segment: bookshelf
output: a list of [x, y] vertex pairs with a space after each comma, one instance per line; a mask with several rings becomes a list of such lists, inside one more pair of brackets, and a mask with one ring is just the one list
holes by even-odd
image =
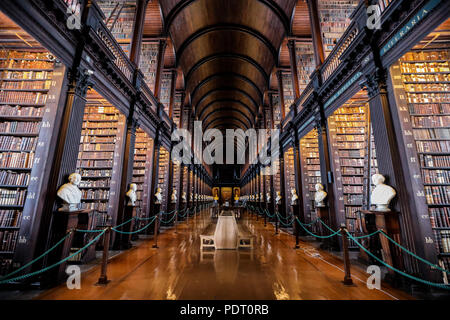
[[310, 75], [314, 72], [315, 68], [315, 62], [313, 46], [311, 43], [306, 43], [296, 42], [295, 49], [297, 64], [297, 70], [299, 82], [300, 95], [308, 84], [310, 80]]
[[[352, 235], [358, 235], [362, 233], [360, 210], [368, 208], [369, 188], [365, 186], [371, 179], [371, 174], [377, 170], [368, 166], [369, 162], [375, 166], [374, 160], [375, 154], [369, 151], [375, 148], [369, 141], [373, 141], [370, 129], [369, 107], [365, 99], [353, 98], [336, 110], [328, 120], [330, 136], [330, 141], [332, 148], [332, 158], [335, 175], [335, 182], [336, 206], [342, 221], [346, 224], [347, 228]], [[350, 246], [353, 250], [358, 248], [355, 243], [350, 242]], [[372, 157], [371, 162], [368, 157]]]
[[[136, 183], [137, 187], [136, 216], [144, 218], [149, 216], [149, 205], [151, 190], [150, 191], [152, 167], [152, 157], [154, 141], [143, 129], [139, 128], [136, 131], [135, 149], [134, 154], [132, 183]], [[140, 225], [139, 223], [135, 223], [135, 228], [138, 229]], [[142, 220], [140, 224], [145, 224]]]
[[40, 182], [43, 178], [43, 164], [40, 160], [46, 158], [49, 151], [48, 142], [52, 135], [61, 87], [65, 73], [64, 68], [54, 61], [47, 51], [32, 51], [17, 48], [13, 50], [0, 49], [0, 276], [9, 273], [13, 268], [20, 267], [21, 261], [16, 260], [19, 250], [30, 250], [30, 245], [36, 236], [33, 232], [36, 208], [42, 186]]
[[158, 186], [162, 191], [162, 195], [161, 210], [166, 210], [165, 205], [167, 202], [167, 196], [169, 196], [170, 197], [168, 181], [169, 167], [169, 153], [165, 148], [161, 146], [160, 149], [159, 161], [158, 168]]
[[283, 90], [284, 102], [285, 106], [285, 115], [287, 115], [290, 111], [290, 107], [294, 102], [295, 98], [293, 86], [292, 77], [291, 72], [282, 72]]
[[160, 101], [164, 106], [164, 110], [168, 115], [169, 113], [170, 96], [171, 90], [172, 74], [171, 70], [170, 72], [163, 72], [161, 79], [161, 84]]
[[292, 199], [291, 189], [296, 189], [295, 180], [294, 150], [291, 146], [291, 148], [287, 149], [284, 154], [284, 161], [285, 179], [286, 207], [288, 208], [288, 212], [292, 213], [291, 201]]
[[139, 65], [140, 70], [143, 72], [146, 83], [153, 93], [155, 88], [155, 83], [157, 68], [157, 64], [159, 44], [158, 42], [151, 42], [149, 43], [143, 43], [141, 51], [141, 57]]
[[323, 0], [318, 2], [319, 18], [321, 26], [322, 36], [325, 54], [325, 59], [330, 54], [336, 44], [351, 22], [350, 17], [353, 12], [360, 1], [358, 0]]
[[[317, 129], [313, 129], [300, 139], [300, 160], [301, 164], [302, 184], [304, 201], [304, 215], [308, 222], [311, 222], [317, 218], [315, 207], [315, 185], [318, 183], [322, 183], [321, 178], [320, 163], [318, 139], [318, 134]], [[313, 225], [314, 229], [317, 225]]]
[[275, 130], [281, 123], [282, 119], [281, 120], [282, 115], [281, 112], [279, 95], [277, 94], [272, 94], [272, 104], [273, 110], [274, 126]]
[[130, 47], [136, 8], [136, 1], [99, 0], [96, 2], [102, 10], [105, 16], [105, 23], [108, 28], [116, 40], [121, 46], [125, 53], [129, 56]]
[[[448, 40], [431, 42], [427, 40], [421, 42], [391, 67], [391, 77], [393, 82], [394, 94], [398, 108], [398, 112], [403, 134], [411, 177], [415, 178], [412, 182], [412, 187], [416, 196], [416, 203], [419, 211], [428, 214], [433, 232], [439, 262], [446, 270], [450, 268], [450, 144], [450, 97], [449, 93], [450, 69], [449, 61], [450, 55], [450, 48]], [[422, 44], [427, 44], [423, 50]]]
[[107, 225], [114, 225], [117, 214], [118, 189], [119, 187], [120, 167], [122, 152], [121, 153], [126, 118], [115, 107], [105, 102], [101, 104], [89, 101], [85, 109], [77, 165], [77, 171], [83, 177], [79, 187], [82, 192], [82, 208], [93, 210], [94, 221], [93, 228], [100, 228]]

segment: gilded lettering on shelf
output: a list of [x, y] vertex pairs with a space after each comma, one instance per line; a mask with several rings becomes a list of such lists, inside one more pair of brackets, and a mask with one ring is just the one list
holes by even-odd
[[424, 191], [419, 191], [416, 193], [417, 197], [425, 197]]
[[415, 175], [413, 176], [415, 180], [416, 178], [417, 180], [421, 179], [421, 175]]
[[416, 158], [415, 157], [411, 157], [410, 160], [411, 163], [416, 163]]

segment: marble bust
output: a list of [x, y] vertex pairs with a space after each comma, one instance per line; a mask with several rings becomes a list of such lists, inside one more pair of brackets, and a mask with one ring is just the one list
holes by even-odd
[[270, 202], [271, 199], [270, 192], [267, 192], [266, 195], [267, 202]]
[[81, 175], [77, 173], [73, 173], [68, 178], [69, 182], [61, 186], [57, 192], [58, 197], [63, 200], [63, 205], [60, 211], [75, 211], [79, 210], [79, 206], [81, 202], [82, 194], [78, 186], [81, 181]]
[[263, 194], [261, 193], [260, 192], [259, 197], [260, 202], [263, 202], [264, 198], [263, 200]]
[[297, 205], [298, 196], [295, 188], [292, 188], [291, 191], [292, 198], [291, 199], [291, 205]]
[[133, 183], [131, 185], [130, 183], [130, 188], [127, 192], [126, 195], [129, 199], [127, 206], [134, 206], [136, 205], [137, 195], [136, 193], [137, 189], [137, 185]]
[[282, 192], [278, 191], [276, 193], [276, 198], [275, 200], [277, 205], [279, 205], [282, 198], [281, 193]]
[[376, 186], [371, 195], [371, 204], [376, 206], [375, 211], [386, 212], [392, 211], [388, 208], [391, 201], [396, 195], [395, 189], [383, 183], [386, 181], [384, 176], [380, 174], [376, 174], [372, 176], [372, 183]]
[[172, 203], [176, 203], [177, 201], [177, 191], [174, 187], [171, 197], [171, 201]]
[[325, 205], [324, 201], [327, 196], [327, 192], [324, 191], [324, 187], [323, 185], [318, 183], [318, 184], [315, 185], [316, 194], [315, 192], [315, 201], [316, 207], [325, 207]]
[[186, 196], [186, 192], [184, 192], [182, 193], [182, 197], [181, 197], [184, 204], [187, 200]]
[[161, 188], [158, 187], [155, 195], [156, 201], [155, 203], [157, 204], [161, 204], [162, 200]]

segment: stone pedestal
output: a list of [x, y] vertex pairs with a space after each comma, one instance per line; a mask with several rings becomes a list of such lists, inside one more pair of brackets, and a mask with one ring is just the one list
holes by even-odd
[[[50, 247], [67, 235], [68, 232], [77, 228], [79, 221], [79, 215], [84, 215], [89, 214], [90, 210], [65, 211], [61, 211], [54, 212], [51, 230], [52, 230], [52, 234], [49, 246]], [[65, 241], [49, 254], [46, 265], [51, 265], [62, 260], [70, 255], [71, 248], [73, 244], [73, 240], [75, 235], [74, 231]], [[65, 273], [67, 262], [64, 262], [57, 267], [44, 274], [43, 276], [53, 282], [62, 282], [68, 275]], [[95, 244], [91, 246], [95, 248]]]
[[[77, 229], [84, 230], [93, 230], [93, 212], [90, 210], [81, 211], [78, 215], [78, 220]], [[71, 251], [74, 251], [75, 247], [77, 250], [81, 248], [93, 239], [97, 235], [94, 233], [84, 233], [79, 232], [75, 233]], [[82, 264], [88, 263], [92, 261], [96, 258], [96, 252], [95, 245], [92, 245], [82, 253], [80, 258], [78, 262]]]
[[[114, 249], [117, 250], [125, 250], [131, 248], [132, 246], [131, 242], [132, 236], [131, 234], [127, 234], [117, 233], [115, 240]], [[136, 207], [134, 206], [130, 206], [126, 205], [123, 218], [123, 222], [127, 221], [135, 217], [136, 217]], [[134, 219], [122, 226], [117, 230], [119, 230], [125, 232], [130, 232], [134, 231], [135, 219]]]

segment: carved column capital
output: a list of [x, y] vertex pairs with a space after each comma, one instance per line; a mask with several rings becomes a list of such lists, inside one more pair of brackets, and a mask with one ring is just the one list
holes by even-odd
[[85, 97], [89, 88], [91, 88], [94, 84], [94, 83], [91, 76], [92, 76], [93, 72], [91, 70], [85, 69], [79, 70], [81, 69], [77, 69], [75, 72], [71, 70], [68, 74], [70, 85], [76, 94], [82, 97]]

